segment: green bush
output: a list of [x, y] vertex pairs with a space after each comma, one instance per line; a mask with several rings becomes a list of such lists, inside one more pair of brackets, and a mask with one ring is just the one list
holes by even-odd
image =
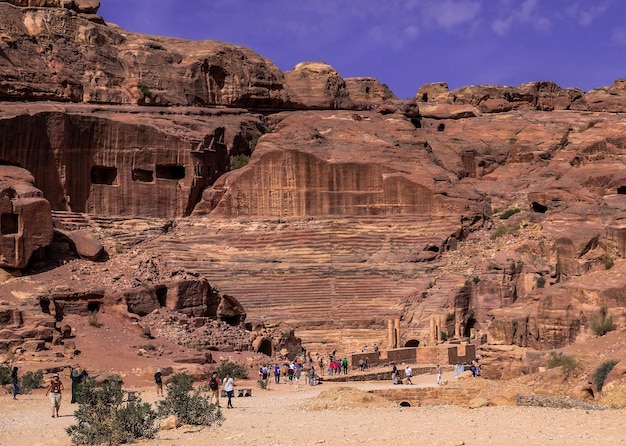
[[183, 391], [188, 391], [193, 389], [193, 377], [184, 373], [177, 373], [170, 378], [167, 382], [167, 388], [173, 387], [179, 389]]
[[595, 384], [596, 383], [598, 391], [601, 391], [604, 385], [605, 380], [609, 373], [619, 361], [614, 360], [610, 360], [603, 363], [597, 368], [593, 375]]
[[12, 383], [11, 382], [11, 377], [12, 367], [7, 364], [3, 364], [1, 365], [0, 366], [0, 385], [4, 385]]
[[257, 382], [257, 386], [262, 389], [267, 389], [268, 387], [268, 379], [258, 379]]
[[101, 444], [116, 445], [133, 442], [137, 439], [144, 438], [154, 438], [158, 429], [155, 422], [157, 414], [148, 403], [142, 403], [140, 398], [124, 402], [124, 393], [119, 379], [110, 379], [98, 384], [94, 378], [88, 377], [78, 389], [79, 408], [74, 413], [78, 423], [65, 428], [73, 444]]
[[494, 240], [503, 235], [512, 233], [516, 232], [519, 228], [519, 226], [517, 225], [513, 227], [508, 227], [504, 225], [500, 225], [496, 230], [490, 237], [491, 240]]
[[542, 276], [539, 276], [536, 281], [536, 284], [537, 288], [544, 288], [546, 283], [546, 279]]
[[208, 397], [201, 394], [200, 390], [194, 390], [189, 387], [188, 383], [193, 381], [191, 377], [186, 378], [180, 375], [189, 376], [182, 374], [177, 374], [178, 378], [168, 381], [167, 388], [167, 396], [162, 400], [158, 402], [158, 412], [160, 416], [167, 416], [174, 415], [178, 417], [181, 422], [191, 425], [198, 425], [209, 426], [215, 424], [220, 425], [223, 420], [222, 413], [216, 405], [210, 403]]
[[601, 259], [604, 264], [606, 270], [607, 270], [611, 269], [614, 265], [614, 260], [610, 255], [605, 253], [602, 257]]
[[24, 373], [20, 379], [20, 383], [19, 385], [20, 389], [20, 393], [25, 394], [30, 393], [32, 389], [37, 389], [43, 386], [43, 370], [37, 370], [36, 372], [28, 371]]
[[151, 94], [150, 87], [147, 85], [143, 83], [141, 83], [140, 85], [139, 83], [139, 88], [142, 93], [144, 96], [148, 96]]
[[473, 280], [472, 278], [474, 284], [478, 284], [480, 282], [480, 278], [477, 276], [473, 276]]
[[235, 170], [243, 167], [248, 164], [250, 158], [249, 156], [244, 154], [240, 154], [235, 156], [230, 159], [230, 170]]
[[518, 208], [512, 208], [514, 209], [509, 209], [502, 213], [499, 218], [504, 220], [509, 218], [513, 215], [522, 211]]
[[552, 352], [548, 361], [548, 368], [552, 368], [561, 367], [563, 372], [567, 374], [574, 371], [581, 367], [580, 362], [575, 359], [574, 357], [560, 353], [556, 353]]
[[613, 321], [612, 317], [608, 315], [608, 310], [606, 306], [601, 306], [599, 313], [592, 317], [591, 322], [591, 328], [593, 333], [598, 336], [604, 336], [607, 332], [613, 331], [617, 328]]
[[237, 363], [233, 361], [225, 360], [215, 369], [219, 377], [223, 379], [229, 372], [233, 378], [247, 379], [248, 375], [248, 369], [243, 365]]

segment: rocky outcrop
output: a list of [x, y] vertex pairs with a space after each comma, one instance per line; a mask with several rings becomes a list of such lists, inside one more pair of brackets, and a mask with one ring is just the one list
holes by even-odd
[[[469, 86], [450, 91], [445, 82], [423, 86], [413, 100], [398, 100], [388, 88], [371, 78], [343, 79], [336, 70], [324, 63], [305, 62], [286, 73], [249, 49], [213, 41], [196, 42], [136, 34], [92, 20], [97, 1], [35, 2], [0, 2], [0, 98], [4, 100], [0, 114], [0, 163], [30, 170], [41, 194], [19, 189], [6, 169], [2, 222], [3, 252], [8, 267], [23, 268], [34, 251], [50, 242], [44, 237], [16, 253], [10, 244], [18, 235], [20, 213], [36, 202], [43, 206], [32, 215], [49, 217], [42, 194], [68, 230], [87, 229], [90, 237], [100, 237], [112, 261], [93, 264], [76, 260], [60, 267], [70, 285], [40, 297], [44, 319], [60, 322], [66, 314], [84, 315], [107, 304], [132, 320], [169, 310], [184, 327], [213, 327], [202, 334], [204, 346], [226, 349], [209, 340], [221, 327], [241, 325], [245, 317], [253, 326], [274, 326], [291, 340], [282, 347], [275, 332], [261, 330], [249, 339], [234, 334], [228, 348], [273, 352], [297, 348], [293, 325], [307, 347], [356, 349], [374, 342], [399, 345], [468, 340], [485, 345], [487, 363], [507, 362], [493, 376], [515, 376], [530, 367], [525, 350], [560, 348], [589, 333], [590, 320], [604, 306], [617, 323], [624, 323], [624, 270], [626, 205], [625, 132], [625, 80], [586, 93], [545, 81], [513, 86]], [[158, 274], [158, 262], [135, 260], [140, 253], [173, 262], [171, 278]], [[24, 327], [13, 309], [3, 313], [12, 330]], [[4, 296], [19, 295], [17, 281], [7, 277]], [[103, 270], [123, 259], [128, 267], [113, 275]], [[36, 259], [41, 271], [51, 265], [43, 254]], [[85, 257], [96, 258], [97, 245], [84, 250]], [[78, 286], [94, 273], [100, 283]], [[38, 335], [47, 342], [49, 325]], [[174, 275], [179, 268], [194, 275]], [[31, 336], [40, 327], [28, 325]]]
[[353, 106], [346, 83], [336, 70], [327, 64], [319, 62], [304, 62], [295, 66], [293, 70], [284, 73], [286, 81], [291, 88], [298, 96], [307, 108], [318, 109], [345, 109]]
[[42, 192], [34, 186], [34, 179], [30, 173], [24, 169], [16, 166], [0, 166], [0, 266], [11, 268], [24, 268], [35, 251], [46, 246], [52, 241], [53, 233], [52, 220], [49, 203], [43, 196]]
[[229, 159], [234, 156], [250, 154], [264, 127], [258, 115], [247, 114], [241, 110], [164, 109], [139, 107], [119, 108], [110, 107], [7, 104], [0, 113], [0, 133], [13, 135], [0, 141], [0, 158], [3, 162], [21, 166], [32, 172], [53, 209], [109, 215], [127, 215], [161, 217], [179, 217], [190, 213], [200, 197], [203, 190], [229, 169]]
[[[0, 1], [0, 14], [4, 18], [0, 27], [0, 98], [4, 100], [47, 100], [112, 104], [261, 106], [272, 107], [295, 105], [281, 72], [273, 63], [246, 48], [221, 42], [209, 41], [193, 42], [181, 39], [155, 37], [126, 32], [118, 28], [95, 23], [82, 15], [72, 14], [69, 8], [21, 8]], [[63, 1], [58, 3], [85, 12], [97, 10], [98, 1], [84, 1], [75, 2]]]

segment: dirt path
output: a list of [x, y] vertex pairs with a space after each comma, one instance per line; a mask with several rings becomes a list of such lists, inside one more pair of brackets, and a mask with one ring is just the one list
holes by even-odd
[[[171, 431], [161, 431], [157, 439], [139, 442], [144, 446], [231, 445], [329, 445], [339, 443], [343, 445], [373, 444], [470, 445], [605, 445], [626, 444], [626, 410], [571, 410], [525, 407], [488, 407], [472, 409], [444, 405], [403, 408], [393, 404], [365, 403], [361, 392], [354, 392], [355, 398], [340, 401], [334, 400], [335, 393], [346, 384], [327, 383], [315, 387], [271, 384], [269, 390], [258, 389], [255, 381], [241, 382], [238, 386], [253, 388], [252, 398], [234, 398], [234, 410], [223, 409], [225, 420], [222, 426], [203, 428], [185, 426]], [[75, 422], [73, 411], [77, 406], [68, 404], [66, 391], [60, 418], [51, 418], [47, 399], [41, 390], [21, 397], [14, 402], [9, 394], [0, 395], [0, 446], [58, 446], [71, 444], [64, 429]], [[349, 382], [349, 387], [361, 390], [394, 387], [388, 382]], [[313, 399], [327, 398], [332, 409], [320, 410], [307, 409]], [[432, 386], [433, 376], [419, 376], [414, 379], [417, 386]], [[158, 399], [150, 387], [143, 389], [142, 400], [152, 402]]]

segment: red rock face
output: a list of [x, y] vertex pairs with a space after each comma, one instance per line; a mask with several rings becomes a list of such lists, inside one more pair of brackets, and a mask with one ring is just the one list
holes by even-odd
[[10, 166], [0, 166], [0, 266], [12, 268], [22, 268], [26, 266], [33, 252], [50, 244], [53, 233], [50, 205], [39, 189], [35, 188], [33, 184], [34, 180], [30, 173], [18, 167]]
[[[211, 282], [179, 281], [148, 289], [135, 282], [116, 298], [135, 314], [144, 315], [161, 308], [179, 311], [199, 325], [207, 314], [232, 321], [246, 316], [255, 324], [287, 322], [296, 326], [305, 343], [327, 349], [341, 329], [341, 349], [361, 349], [364, 329], [369, 343], [386, 344], [388, 320], [398, 321], [395, 344], [440, 342], [444, 337], [541, 349], [563, 347], [589, 332], [591, 318], [605, 305], [618, 323], [624, 320], [623, 274], [626, 171], [621, 161], [626, 151], [626, 125], [619, 113], [626, 111], [625, 80], [586, 93], [547, 82], [533, 82], [514, 87], [472, 86], [451, 91], [444, 82], [421, 87], [413, 100], [399, 101], [387, 87], [369, 78], [344, 79], [327, 64], [306, 62], [285, 73], [249, 49], [218, 42], [195, 42], [135, 34], [97, 22], [97, 1], [0, 2], [0, 98], [5, 101], [0, 109], [0, 163], [28, 169], [35, 179], [3, 167], [4, 196], [0, 199], [3, 266], [22, 269], [35, 250], [51, 242], [50, 210], [81, 212], [110, 221], [96, 230], [108, 238], [109, 255], [132, 263], [131, 254], [115, 253], [110, 249], [141, 225], [158, 226], [150, 218], [174, 219], [168, 228], [119, 248], [137, 245], [146, 255], [167, 257], [175, 266], [201, 275]], [[79, 298], [59, 299], [58, 311], [87, 311]], [[104, 301], [93, 285], [69, 295]], [[16, 326], [16, 316], [5, 312], [2, 317]], [[507, 373], [521, 373], [520, 360]], [[215, 285], [223, 291], [221, 301], [211, 289]], [[129, 274], [124, 270], [109, 285]]]
[[204, 188], [229, 169], [229, 156], [250, 153], [252, 140], [258, 138], [262, 125], [258, 117], [235, 111], [211, 113], [192, 112], [183, 110], [165, 116], [156, 109], [149, 109], [147, 114], [136, 108], [132, 114], [120, 114], [111, 108], [97, 109], [87, 106], [59, 110], [49, 105], [36, 105], [32, 115], [22, 106], [7, 105], [0, 114], [0, 131], [7, 135], [0, 143], [0, 157], [4, 162], [23, 166], [39, 179], [37, 183], [43, 190], [53, 209], [109, 215], [138, 215], [158, 217], [175, 217], [190, 214]]

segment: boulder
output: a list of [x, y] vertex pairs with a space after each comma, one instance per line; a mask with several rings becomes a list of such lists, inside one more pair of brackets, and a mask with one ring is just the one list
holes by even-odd
[[77, 254], [82, 258], [89, 260], [96, 261], [101, 258], [105, 251], [101, 242], [86, 230], [71, 231], [67, 235], [75, 247]]

